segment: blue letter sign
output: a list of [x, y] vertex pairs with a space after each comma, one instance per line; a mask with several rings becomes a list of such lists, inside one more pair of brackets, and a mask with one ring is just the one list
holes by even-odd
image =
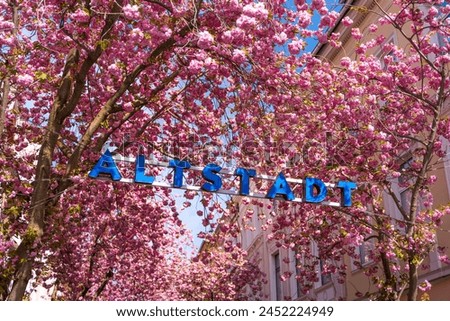
[[[327, 189], [324, 183], [320, 179], [307, 177], [304, 182], [304, 192], [305, 202], [314, 203], [319, 203], [323, 201], [326, 197], [327, 193]], [[313, 189], [317, 189], [317, 193], [315, 194]]]
[[275, 181], [266, 196], [266, 197], [271, 199], [275, 198], [277, 194], [283, 195], [286, 200], [290, 200], [291, 201], [295, 199], [295, 197], [284, 175], [280, 172], [276, 178]]
[[356, 189], [356, 184], [352, 182], [344, 181], [339, 181], [337, 187], [341, 189], [341, 205], [345, 207], [348, 207], [352, 205], [351, 197], [351, 193], [353, 189]]
[[234, 174], [237, 176], [241, 177], [239, 191], [240, 195], [249, 195], [250, 181], [250, 177], [255, 177], [256, 175], [256, 170], [254, 169], [237, 168]]
[[204, 167], [204, 168], [202, 172], [202, 177], [209, 182], [202, 184], [201, 188], [209, 192], [213, 192], [218, 190], [222, 187], [222, 182], [221, 177], [216, 174], [219, 173], [222, 168], [219, 166], [215, 164], [209, 164]]
[[180, 188], [183, 184], [183, 169], [189, 169], [191, 166], [189, 162], [187, 161], [174, 160], [170, 160], [169, 165], [170, 168], [174, 168], [174, 176], [173, 187]]
[[89, 177], [93, 178], [97, 178], [100, 174], [106, 174], [110, 175], [113, 181], [119, 181], [122, 177], [109, 150], [106, 150], [106, 151], [100, 158], [94, 167], [89, 174]]
[[[257, 176], [256, 170], [247, 168], [239, 167], [233, 171], [223, 170], [221, 166], [211, 163], [203, 167], [191, 167], [191, 164], [185, 160], [173, 159], [166, 163], [151, 161], [146, 161], [144, 155], [138, 154], [136, 159], [121, 156], [120, 161], [134, 163], [134, 182], [138, 183], [167, 188], [167, 187], [180, 188], [192, 191], [202, 191], [213, 192], [230, 195], [234, 195], [249, 196], [259, 198], [275, 199], [280, 196], [289, 201], [313, 203], [319, 204], [325, 201], [327, 197], [327, 188], [339, 189], [341, 198], [340, 203], [335, 200], [335, 193], [330, 193], [330, 201], [326, 202], [325, 205], [348, 207], [352, 206], [352, 193], [357, 187], [356, 183], [348, 181], [339, 181], [336, 185], [324, 183], [321, 179], [310, 177], [306, 177], [303, 181], [298, 179], [290, 179], [289, 181], [297, 187], [299, 184], [303, 184], [303, 193], [302, 197], [296, 197], [288, 182], [284, 174], [281, 172], [275, 177], [268, 177], [264, 175]], [[106, 175], [110, 176], [112, 180], [116, 181], [129, 182], [133, 180], [123, 179], [116, 165], [115, 158], [120, 156], [113, 157], [109, 150], [106, 150], [90, 172], [88, 177], [95, 178]], [[171, 185], [164, 182], [155, 181], [155, 177], [145, 174], [145, 168], [148, 164], [159, 166], [173, 168], [173, 181]], [[199, 186], [187, 185], [183, 185], [183, 173], [188, 169], [201, 172], [202, 177], [205, 182]], [[259, 193], [251, 193], [250, 188], [251, 188], [250, 179], [255, 177], [272, 181], [272, 184], [266, 194]], [[231, 189], [223, 189], [222, 175], [234, 176], [229, 184], [225, 184]], [[236, 182], [240, 186], [235, 186]]]
[[135, 176], [134, 180], [136, 183], [151, 184], [153, 183], [155, 178], [151, 176], [146, 176], [145, 173], [145, 156], [143, 155], [138, 155], [136, 159], [135, 166]]

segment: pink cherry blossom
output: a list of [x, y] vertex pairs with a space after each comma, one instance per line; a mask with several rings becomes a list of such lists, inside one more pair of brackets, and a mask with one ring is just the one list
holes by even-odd
[[343, 25], [347, 27], [351, 26], [353, 24], [353, 20], [349, 17], [347, 16], [343, 18], [342, 21]]
[[205, 49], [206, 49], [210, 48], [214, 41], [214, 39], [212, 35], [207, 31], [203, 31], [198, 33], [198, 40], [197, 44], [200, 48]]
[[291, 54], [295, 55], [300, 53], [300, 52], [305, 46], [305, 42], [301, 40], [295, 40], [290, 43], [289, 43], [288, 47]]

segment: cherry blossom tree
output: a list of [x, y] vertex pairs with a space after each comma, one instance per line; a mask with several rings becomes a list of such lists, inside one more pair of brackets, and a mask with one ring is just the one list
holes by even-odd
[[[449, 18], [450, 6], [442, 1], [393, 1], [394, 6], [388, 11], [377, 1], [372, 11], [365, 7], [354, 7], [350, 9], [378, 15], [379, 21], [366, 29], [352, 28], [351, 36], [355, 44], [354, 55], [343, 58], [338, 66], [317, 58], [306, 55], [298, 82], [286, 90], [286, 95], [280, 96], [279, 91], [264, 98], [274, 108], [262, 118], [254, 118], [247, 128], [240, 128], [240, 137], [259, 137], [252, 150], [239, 149], [236, 158], [248, 164], [259, 162], [259, 170], [274, 175], [283, 170], [288, 177], [314, 176], [331, 183], [343, 179], [359, 182], [352, 208], [340, 208], [280, 202], [275, 210], [273, 205], [253, 200], [254, 204], [267, 209], [271, 213], [262, 215], [263, 227], [271, 231], [269, 236], [278, 246], [295, 250], [299, 261], [297, 279], [301, 281], [306, 295], [318, 279], [317, 268], [321, 259], [322, 273], [334, 275], [338, 282], [344, 283], [347, 269], [344, 258], [349, 255], [358, 267], [363, 269], [375, 286], [369, 291], [357, 295], [384, 300], [397, 300], [403, 297], [414, 301], [431, 287], [427, 279], [419, 284], [419, 271], [427, 268], [427, 258], [431, 251], [437, 251], [441, 261], [448, 264], [449, 249], [436, 243], [436, 234], [449, 212], [448, 204], [434, 204], [431, 191], [436, 180], [436, 170], [443, 167], [447, 152], [446, 141], [450, 138], [448, 114], [450, 89], [449, 60]], [[400, 48], [389, 42], [376, 31], [381, 26], [388, 26], [407, 44]], [[331, 32], [318, 39], [340, 49], [340, 34]], [[365, 267], [360, 264], [358, 248], [368, 244], [367, 257], [373, 263]], [[328, 15], [323, 17], [319, 25], [332, 26], [336, 22]], [[331, 200], [339, 200], [339, 194], [330, 189], [328, 193]], [[354, 22], [347, 16], [341, 23], [350, 28]], [[280, 89], [290, 85], [288, 80], [276, 84]], [[236, 140], [236, 145], [245, 146], [245, 138]], [[312, 243], [317, 245], [318, 253], [312, 250]], [[286, 78], [293, 68], [286, 68]], [[266, 154], [266, 158], [262, 163], [260, 155]], [[268, 188], [260, 182], [261, 191]], [[267, 135], [266, 127], [273, 128]], [[245, 223], [252, 213], [243, 218]], [[379, 50], [383, 55], [374, 55]]]
[[[445, 155], [443, 140], [450, 138], [450, 128], [444, 114], [449, 92], [449, 24], [444, 18], [450, 10], [442, 1], [396, 1], [397, 13], [380, 12], [380, 24], [390, 25], [409, 42], [407, 48], [397, 48], [376, 35], [376, 25], [366, 30], [352, 29], [357, 57], [344, 58], [338, 67], [303, 52], [307, 36], [339, 47], [339, 36], [326, 31], [336, 23], [340, 14], [325, 7], [325, 1], [251, 1], [247, 0], [189, 1], [118, 0], [56, 1], [0, 0], [1, 92], [0, 134], [1, 138], [0, 294], [3, 299], [22, 300], [40, 284], [51, 289], [53, 299], [124, 299], [135, 300], [166, 299], [255, 299], [264, 278], [239, 244], [229, 241], [240, 233], [236, 209], [203, 192], [197, 219], [203, 220], [206, 249], [192, 259], [187, 252], [192, 241], [179, 216], [181, 210], [168, 189], [91, 180], [86, 176], [107, 146], [116, 157], [145, 153], [163, 161], [175, 158], [202, 166], [220, 157], [223, 164], [243, 165], [274, 176], [281, 171], [292, 177], [316, 176], [330, 182], [342, 179], [359, 182], [352, 207], [344, 209], [280, 202], [277, 208], [260, 201], [252, 202], [273, 212], [260, 218], [278, 245], [302, 252], [299, 278], [306, 290], [317, 277], [314, 267], [322, 257], [324, 272], [335, 274], [340, 282], [345, 278], [344, 256], [356, 257], [356, 248], [365, 241], [375, 240], [370, 256], [375, 263], [366, 272], [379, 289], [373, 295], [380, 299], [398, 299], [406, 290], [408, 299], [417, 299], [418, 287], [418, 270], [435, 243], [435, 232], [449, 210], [434, 208], [430, 187], [434, 180], [433, 169]], [[409, 191], [407, 209], [392, 188], [400, 183]], [[382, 61], [370, 53], [377, 46], [390, 53]], [[119, 169], [124, 177], [132, 177], [133, 168], [122, 162]], [[383, 205], [385, 197], [390, 197], [396, 206], [395, 214]], [[174, 178], [163, 169], [154, 167], [149, 174]], [[191, 206], [196, 193], [186, 192], [183, 207]], [[315, 31], [311, 26], [313, 13], [322, 19]], [[257, 190], [268, 191], [266, 183], [255, 180]], [[318, 244], [319, 257], [309, 249], [312, 241]], [[199, 176], [189, 172], [186, 178], [195, 182]], [[330, 191], [330, 199], [338, 200], [340, 194]], [[351, 27], [351, 18], [342, 22]], [[374, 37], [364, 40], [368, 32]]]

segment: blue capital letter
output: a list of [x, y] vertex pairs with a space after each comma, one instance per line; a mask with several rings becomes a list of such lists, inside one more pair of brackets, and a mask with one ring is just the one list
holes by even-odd
[[222, 181], [220, 177], [216, 174], [219, 173], [222, 168], [218, 165], [214, 164], [209, 164], [204, 167], [204, 168], [202, 172], [202, 176], [206, 181], [207, 179], [208, 183], [204, 183], [201, 187], [202, 189], [207, 191], [212, 192], [216, 191], [220, 189], [222, 185]]
[[339, 181], [337, 187], [341, 189], [341, 205], [345, 207], [349, 207], [352, 205], [351, 194], [353, 189], [356, 189], [357, 185], [355, 183], [346, 181]]
[[256, 175], [256, 170], [254, 169], [237, 168], [234, 173], [235, 175], [240, 177], [240, 187], [239, 191], [240, 195], [249, 195], [249, 185], [250, 177], [255, 177]]
[[[314, 203], [319, 203], [323, 201], [326, 197], [327, 195], [327, 189], [323, 181], [319, 179], [307, 177], [304, 182], [304, 192], [305, 202]], [[314, 195], [314, 189], [318, 189], [316, 195]]]
[[151, 184], [153, 183], [155, 178], [151, 176], [146, 176], [145, 173], [145, 156], [143, 155], [138, 155], [136, 159], [135, 166], [135, 175], [134, 180], [136, 183]]
[[266, 197], [271, 199], [275, 198], [277, 194], [283, 195], [285, 199], [291, 201], [295, 199], [295, 197], [284, 175], [280, 172], [276, 178], [276, 179], [266, 196]]
[[106, 150], [106, 151], [100, 158], [94, 167], [89, 173], [89, 177], [93, 178], [97, 178], [99, 174], [108, 174], [111, 176], [112, 180], [117, 181], [121, 179], [122, 177], [109, 150]]
[[174, 160], [170, 160], [169, 162], [169, 166], [170, 168], [174, 168], [174, 176], [173, 187], [180, 188], [183, 184], [183, 169], [189, 169], [191, 166], [189, 162], [187, 161]]

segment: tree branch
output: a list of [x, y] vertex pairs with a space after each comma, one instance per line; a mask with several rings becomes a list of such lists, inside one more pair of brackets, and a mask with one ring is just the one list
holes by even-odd
[[160, 1], [156, 0], [143, 0], [146, 2], [153, 4], [155, 4], [163, 8], [168, 11], [168, 12], [173, 13], [173, 12], [172, 8], [171, 8], [165, 4]]

